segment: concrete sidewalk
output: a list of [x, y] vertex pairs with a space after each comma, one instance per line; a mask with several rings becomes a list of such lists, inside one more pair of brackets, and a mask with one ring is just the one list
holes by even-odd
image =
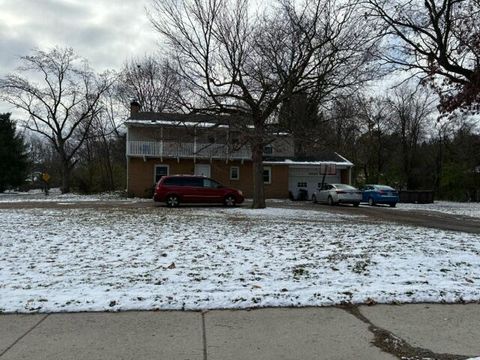
[[380, 359], [464, 359], [480, 355], [480, 304], [442, 305], [419, 304], [395, 306], [383, 305], [355, 307], [264, 309], [245, 311], [159, 312], [87, 313], [36, 315], [0, 315], [0, 359], [83, 359], [87, 360], [100, 359], [223, 359]]

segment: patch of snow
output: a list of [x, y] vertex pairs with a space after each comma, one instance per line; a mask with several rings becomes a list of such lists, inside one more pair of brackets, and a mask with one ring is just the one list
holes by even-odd
[[365, 224], [333, 214], [323, 219], [318, 212], [292, 209], [185, 208], [171, 209], [161, 207], [133, 209], [30, 209], [0, 210], [0, 312], [26, 312], [112, 311], [125, 310], [239, 308], [275, 306], [317, 306], [376, 301], [380, 303], [451, 302], [480, 300], [480, 240], [478, 235], [386, 224]]
[[406, 211], [412, 210], [428, 212], [438, 212], [452, 215], [463, 216], [467, 216], [471, 217], [480, 218], [480, 203], [468, 202], [460, 202], [440, 201], [436, 201], [432, 204], [418, 204], [398, 203], [396, 209]]
[[43, 191], [38, 189], [35, 189], [28, 192], [7, 192], [0, 195], [0, 203], [32, 202], [60, 202], [67, 203], [76, 202], [121, 201], [131, 202], [146, 201], [152, 201], [151, 199], [127, 198], [123, 197], [121, 193], [117, 192], [105, 193], [90, 195], [84, 195], [72, 193], [62, 194], [59, 188], [54, 188], [49, 190], [49, 194], [45, 195]]
[[353, 163], [349, 162], [348, 160], [340, 162], [330, 161], [297, 161], [289, 159], [285, 159], [287, 160], [277, 161], [274, 160], [270, 161], [264, 161], [264, 164], [273, 164], [271, 165], [279, 164], [294, 165], [313, 166], [317, 167], [323, 165], [327, 165], [348, 166], [353, 166]]
[[255, 209], [238, 207], [226, 209], [217, 208], [212, 211], [212, 209], [205, 209], [199, 208], [196, 212], [197, 215], [203, 215], [212, 217], [233, 217], [239, 220], [242, 219], [272, 220], [303, 221], [323, 221], [327, 220], [334, 221], [340, 221], [346, 219], [359, 218], [363, 218], [366, 216], [358, 215], [352, 215], [332, 213], [324, 211], [314, 211], [308, 210], [277, 207], [268, 207], [264, 209]]

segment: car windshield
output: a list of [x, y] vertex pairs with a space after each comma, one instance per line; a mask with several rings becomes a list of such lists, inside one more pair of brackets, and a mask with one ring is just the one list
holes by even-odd
[[356, 188], [352, 186], [344, 184], [334, 184], [335, 188], [345, 190], [356, 190]]
[[375, 188], [379, 190], [385, 190], [394, 191], [394, 189], [392, 187], [383, 185], [376, 185]]

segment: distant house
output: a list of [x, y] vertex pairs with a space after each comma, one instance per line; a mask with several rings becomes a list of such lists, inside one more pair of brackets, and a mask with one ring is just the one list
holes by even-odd
[[[253, 181], [251, 151], [243, 138], [248, 129], [242, 128], [233, 117], [141, 112], [138, 103], [132, 103], [130, 118], [126, 121], [127, 133], [126, 155], [127, 159], [127, 188], [130, 196], [146, 197], [151, 196], [154, 184], [164, 175], [181, 174], [193, 174], [211, 177], [224, 184], [242, 190], [247, 198], [253, 195]], [[322, 181], [336, 183], [350, 183], [352, 163], [335, 152], [321, 154], [310, 158], [295, 158], [293, 140], [287, 133], [272, 132], [271, 140], [264, 150], [264, 165], [263, 174], [266, 198], [279, 198], [298, 197], [300, 190], [306, 190], [309, 198]]]

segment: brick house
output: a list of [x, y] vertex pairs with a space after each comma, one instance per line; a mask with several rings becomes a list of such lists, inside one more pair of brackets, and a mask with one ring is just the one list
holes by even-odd
[[[127, 129], [127, 144], [126, 148], [127, 166], [127, 189], [129, 196], [148, 197], [152, 195], [153, 187], [162, 175], [183, 174], [193, 174], [211, 177], [223, 184], [242, 190], [246, 197], [252, 197], [253, 189], [253, 181], [251, 151], [242, 139], [246, 131], [245, 124], [241, 124], [232, 117], [141, 112], [138, 104], [132, 102], [131, 117], [125, 122]], [[295, 158], [293, 140], [290, 135], [279, 132], [272, 132], [272, 136], [264, 151], [264, 177], [266, 198], [280, 198], [297, 197], [300, 189], [306, 189], [309, 197], [322, 181], [325, 175], [325, 182], [341, 183], [350, 183], [352, 163], [336, 153], [320, 154], [316, 158], [302, 159]]]

